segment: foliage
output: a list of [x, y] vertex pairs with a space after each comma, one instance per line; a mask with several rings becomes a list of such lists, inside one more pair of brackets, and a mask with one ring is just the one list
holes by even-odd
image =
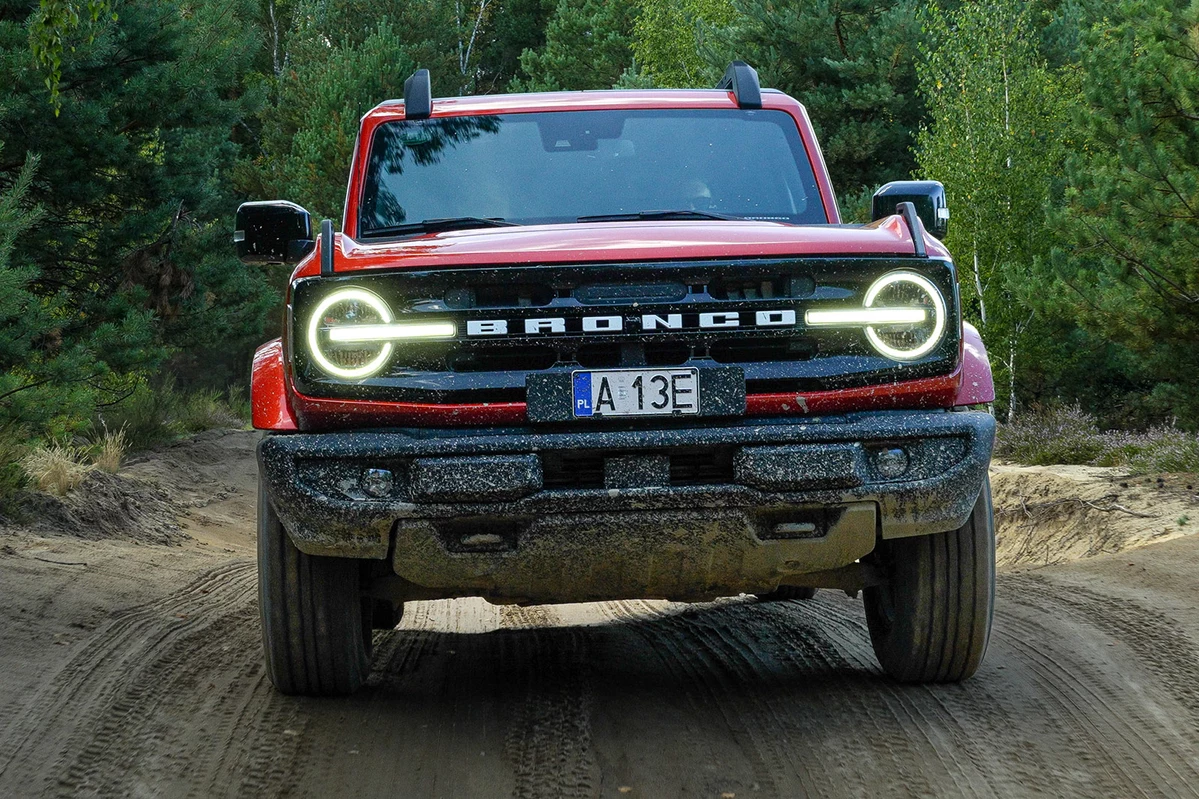
[[[37, 63], [45, 71], [45, 84], [50, 92], [50, 101], [57, 114], [61, 106], [60, 94], [62, 73], [62, 60], [65, 48], [74, 51], [75, 47], [67, 42], [85, 23], [96, 24], [104, 13], [109, 10], [110, 3], [105, 0], [39, 0], [39, 7], [30, 26], [30, 37], [32, 53]], [[92, 38], [86, 43], [91, 44]]]
[[1077, 405], [1052, 405], [1033, 409], [1027, 414], [1023, 414], [1013, 423], [1000, 425], [996, 445], [996, 455], [1002, 458], [1031, 465], [1074, 464], [1090, 464], [1104, 453], [1105, 447], [1095, 418]]
[[20, 465], [30, 480], [39, 490], [60, 496], [64, 496], [83, 481], [90, 472], [96, 468], [94, 464], [86, 462], [86, 452], [81, 448], [65, 444], [54, 443], [47, 445], [37, 445], [20, 460]]
[[735, 20], [735, 10], [732, 0], [684, 0], [680, 3], [672, 0], [643, 0], [635, 23], [632, 49], [642, 73], [656, 86], [676, 88], [710, 88], [721, 76], [723, 68], [716, 68], [704, 58], [700, 48], [705, 28], [728, 26]]
[[243, 189], [254, 197], [287, 199], [299, 203], [318, 216], [341, 219], [349, 168], [360, 117], [383, 98], [402, 95], [404, 81], [417, 66], [409, 56], [404, 42], [390, 23], [383, 22], [361, 41], [327, 45], [318, 28], [293, 35], [289, 69], [280, 80], [278, 105], [263, 119], [262, 152], [256, 161], [237, 172]]
[[0, 421], [30, 426], [30, 431], [55, 437], [83, 425], [96, 405], [118, 398], [139, 373], [157, 368], [173, 350], [212, 342], [213, 330], [251, 335], [261, 331], [270, 293], [262, 273], [238, 265], [225, 245], [212, 249], [215, 230], [228, 231], [233, 204], [228, 175], [238, 150], [229, 133], [251, 110], [252, 99], [240, 90], [258, 40], [243, 24], [251, 2], [195, 3], [130, 0], [121, 4], [119, 19], [99, 18], [91, 45], [62, 60], [62, 112], [56, 115], [37, 73], [30, 69], [28, 29], [37, 4], [10, 3], [0, 18], [0, 78], [9, 91], [0, 112], [0, 137], [21, 160], [0, 159], [0, 186], [18, 184], [25, 152], [41, 155], [36, 178], [28, 187], [28, 197], [42, 212], [14, 242], [6, 278], [16, 291], [4, 293], [0, 322], [9, 329], [0, 356]]
[[944, 182], [952, 213], [947, 245], [957, 255], [964, 285], [963, 301], [991, 348], [1002, 403], [1013, 412], [1017, 357], [1029, 324], [1035, 321], [1024, 293], [1027, 266], [1048, 252], [1053, 243], [1046, 221], [1046, 212], [1065, 151], [1068, 88], [1042, 62], [1029, 15], [1018, 0], [965, 5], [950, 13], [930, 6], [924, 17], [927, 38], [917, 75], [929, 118], [917, 135], [916, 158], [921, 175]]
[[109, 473], [118, 473], [129, 448], [129, 444], [124, 427], [116, 430], [109, 429], [106, 425], [102, 425], [102, 432], [94, 438], [91, 444], [92, 456], [96, 468]]
[[513, 91], [545, 91], [611, 88], [632, 64], [631, 41], [637, 6], [630, 0], [560, 0], [554, 15], [547, 21], [544, 47], [525, 50], [520, 57], [522, 75], [511, 81]]
[[250, 409], [244, 390], [234, 387], [222, 392], [215, 389], [184, 391], [177, 388], [173, 377], [169, 376], [154, 385], [146, 380], [140, 381], [124, 399], [103, 411], [97, 422], [97, 437], [102, 437], [106, 431], [115, 429], [123, 432], [129, 450], [141, 450], [188, 435], [216, 428], [243, 428], [249, 423]]
[[1039, 295], [1045, 311], [1073, 319], [1096, 336], [1112, 339], [1136, 353], [1155, 383], [1146, 401], [1162, 416], [1177, 415], [1192, 426], [1199, 422], [1199, 353], [1193, 343], [1199, 339], [1199, 3], [1170, 0], [1123, 0], [1084, 33], [1079, 62], [1084, 101], [1073, 119], [1078, 141], [1066, 162], [1066, 187], [1063, 207], [1053, 218], [1057, 244], [1048, 263]]
[[1137, 474], [1165, 472], [1199, 472], [1199, 437], [1169, 424], [1154, 426], [1143, 432], [1121, 431], [1101, 431], [1095, 417], [1076, 405], [1053, 405], [1033, 408], [1014, 423], [999, 426], [996, 454], [1000, 457], [1029, 465], [1075, 464], [1119, 467]]
[[810, 0], [800, 3], [779, 3], [774, 0], [734, 0], [736, 15], [731, 25], [714, 31], [705, 54], [717, 75], [735, 58], [754, 64], [765, 86], [781, 89], [804, 103], [816, 129], [833, 182], [841, 194], [856, 195], [890, 180], [907, 178], [914, 165], [912, 154], [913, 134], [922, 119], [923, 107], [916, 90], [915, 64], [922, 35], [915, 0]]

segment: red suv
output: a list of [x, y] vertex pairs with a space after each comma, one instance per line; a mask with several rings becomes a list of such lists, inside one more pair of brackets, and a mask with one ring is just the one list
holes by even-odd
[[863, 593], [871, 637], [885, 672], [903, 681], [953, 681], [972, 675], [987, 649], [994, 589], [994, 534], [987, 473], [995, 429], [990, 371], [978, 333], [961, 320], [957, 269], [941, 242], [949, 215], [939, 182], [896, 182], [879, 189], [870, 225], [843, 225], [817, 140], [802, 104], [780, 92], [760, 89], [755, 71], [737, 61], [714, 90], [596, 91], [432, 99], [424, 69], [407, 80], [404, 100], [384, 102], [362, 118], [340, 233], [289, 202], [246, 203], [238, 210], [235, 242], [244, 262], [295, 264], [287, 294], [284, 336], [259, 348], [253, 370], [254, 425], [261, 430], [259, 532], [261, 603], [268, 674], [288, 694], [347, 694], [368, 674], [372, 628], [393, 628], [405, 601], [468, 596], [524, 604], [658, 597], [689, 602], [748, 592], [764, 599], [801, 599], [820, 587]]

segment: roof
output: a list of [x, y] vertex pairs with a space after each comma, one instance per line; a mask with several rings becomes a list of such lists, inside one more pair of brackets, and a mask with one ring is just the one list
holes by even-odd
[[[596, 90], [484, 95], [433, 99], [432, 104], [432, 117], [478, 114], [519, 113], [562, 110], [598, 110], [612, 108], [739, 108], [730, 91], [721, 89], [655, 89], [651, 90]], [[388, 119], [403, 118], [404, 100], [393, 99], [382, 102], [364, 115], [364, 120], [382, 117]], [[766, 89], [762, 91], [764, 108], [796, 107], [799, 103], [777, 90]]]

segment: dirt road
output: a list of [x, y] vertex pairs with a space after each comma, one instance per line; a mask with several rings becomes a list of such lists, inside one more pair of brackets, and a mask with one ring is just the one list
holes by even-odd
[[[814, 601], [765, 604], [745, 597], [699, 606], [646, 602], [502, 609], [480, 601], [409, 603], [400, 629], [376, 636], [375, 667], [366, 690], [349, 700], [294, 699], [273, 694], [260, 663], [252, 541], [252, 435], [233, 432], [174, 448], [131, 467], [132, 476], [162, 482], [184, 513], [181, 530], [142, 518], [162, 540], [88, 539], [9, 529], [0, 543], [0, 796], [707, 797], [897, 796], [1199, 796], [1199, 536], [1179, 536], [1175, 518], [1158, 513], [1161, 543], [1065, 564], [1002, 573], [992, 648], [982, 672], [965, 685], [930, 688], [898, 686], [882, 678], [871, 654], [860, 601], [823, 590]], [[1143, 519], [1125, 497], [1115, 512], [1094, 497], [1081, 511]], [[1020, 524], [1035, 516], [1035, 503], [1026, 501]], [[1170, 502], [1195, 502], [1181, 487]]]

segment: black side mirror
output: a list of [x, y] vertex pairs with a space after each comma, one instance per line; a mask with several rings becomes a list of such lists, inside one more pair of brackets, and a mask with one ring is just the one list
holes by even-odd
[[912, 202], [926, 230], [938, 239], [943, 240], [947, 234], [949, 214], [944, 187], [939, 181], [893, 181], [882, 186], [873, 196], [872, 220], [877, 220], [895, 214], [897, 204], [904, 202]]
[[294, 265], [315, 249], [310, 212], [295, 204], [284, 201], [244, 202], [236, 212], [234, 239], [237, 255], [243, 263], [254, 265], [279, 264]]

